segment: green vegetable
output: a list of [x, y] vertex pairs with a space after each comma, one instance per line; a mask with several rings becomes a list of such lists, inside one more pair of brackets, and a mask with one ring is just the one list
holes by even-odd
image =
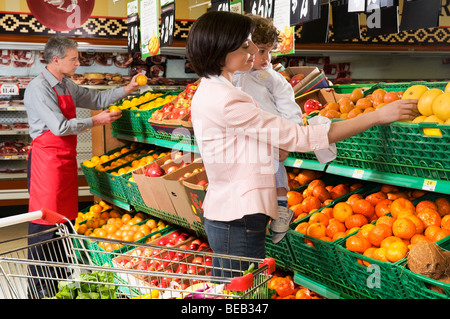
[[[114, 283], [114, 277], [113, 273], [102, 271], [87, 273], [81, 273], [76, 281], [60, 281], [58, 285], [58, 292], [55, 296], [56, 299], [117, 299], [116, 292], [117, 286], [110, 284]], [[101, 285], [100, 282], [106, 283]]]

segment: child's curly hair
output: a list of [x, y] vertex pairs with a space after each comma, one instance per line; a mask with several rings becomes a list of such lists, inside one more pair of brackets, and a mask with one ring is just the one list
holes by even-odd
[[277, 48], [280, 41], [280, 33], [276, 27], [273, 24], [272, 19], [264, 18], [258, 15], [248, 14], [246, 15], [251, 18], [255, 27], [255, 29], [252, 35], [252, 41], [256, 44], [263, 44], [268, 45], [272, 44]]

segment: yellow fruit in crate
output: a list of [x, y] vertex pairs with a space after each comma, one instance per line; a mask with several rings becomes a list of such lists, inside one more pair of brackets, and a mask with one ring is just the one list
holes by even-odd
[[444, 121], [439, 118], [435, 115], [431, 115], [429, 116], [422, 122], [427, 123], [433, 123], [444, 124]]
[[450, 118], [448, 119], [443, 123], [446, 125], [450, 125]]
[[433, 114], [439, 118], [440, 120], [445, 121], [450, 118], [450, 92], [446, 92], [438, 96], [434, 101], [432, 106]]
[[450, 82], [448, 82], [444, 90], [444, 92], [447, 92], [445, 93], [450, 92]]
[[429, 116], [433, 114], [433, 112], [432, 107], [433, 103], [438, 96], [444, 93], [443, 91], [437, 88], [433, 88], [428, 90], [424, 93], [422, 95], [419, 99], [418, 104], [417, 103], [418, 110], [422, 115]]
[[404, 93], [402, 97], [402, 99], [420, 99], [420, 98], [428, 89], [429, 88], [424, 85], [413, 85], [409, 87], [408, 87]]
[[427, 117], [427, 116], [422, 115], [417, 117], [413, 120], [412, 119], [412, 123], [420, 123], [424, 121]]

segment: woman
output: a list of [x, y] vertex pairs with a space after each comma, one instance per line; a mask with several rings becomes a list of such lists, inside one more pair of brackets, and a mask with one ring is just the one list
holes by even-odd
[[[215, 253], [256, 258], [265, 258], [265, 232], [267, 223], [271, 217], [275, 221], [278, 217], [274, 170], [272, 161], [274, 149], [292, 152], [308, 152], [328, 148], [330, 144], [352, 136], [376, 125], [404, 119], [411, 119], [415, 116], [416, 100], [405, 100], [397, 101], [369, 114], [363, 114], [354, 119], [332, 123], [309, 126], [300, 126], [280, 117], [261, 110], [250, 96], [232, 85], [233, 74], [237, 71], [247, 71], [252, 68], [255, 55], [258, 49], [251, 39], [253, 29], [252, 20], [248, 17], [236, 13], [211, 11], [201, 16], [192, 26], [187, 41], [187, 56], [196, 73], [202, 78], [191, 105], [191, 110], [194, 132], [209, 181], [208, 191], [203, 205], [205, 221], [204, 226], [211, 247]], [[214, 267], [229, 267], [223, 263], [227, 260], [214, 259]], [[245, 270], [247, 263], [230, 265], [235, 269]], [[214, 272], [213, 275], [229, 276], [229, 273]]]

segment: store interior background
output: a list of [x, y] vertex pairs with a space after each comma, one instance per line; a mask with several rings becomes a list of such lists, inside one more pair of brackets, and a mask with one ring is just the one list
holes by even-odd
[[[337, 51], [316, 51], [306, 50], [296, 52], [296, 56], [302, 57], [309, 56], [325, 56], [330, 58], [330, 63], [350, 63], [351, 77], [355, 82], [363, 83], [385, 81], [418, 81], [449, 80], [450, 64], [445, 64], [450, 62], [450, 53], [443, 51], [388, 51], [359, 51], [355, 50]], [[96, 17], [112, 17], [125, 19], [127, 0], [97, 0], [92, 15]], [[206, 11], [206, 5], [201, 5], [207, 1], [201, 0], [176, 0], [176, 20], [194, 20]], [[2, 186], [0, 190], [0, 217], [27, 212], [26, 199], [27, 195], [24, 189], [22, 199], [18, 205], [4, 204], [11, 202], [8, 197], [7, 186]], [[177, 58], [173, 59], [168, 58], [166, 65], [166, 77], [176, 79], [196, 77], [194, 74], [188, 74], [184, 72], [184, 59]], [[0, 67], [0, 76], [14, 75], [19, 76], [37, 76], [44, 66], [38, 60], [33, 67], [26, 69], [19, 69], [11, 67]], [[25, 13], [29, 11], [25, 0], [14, 1], [0, 0], [0, 12], [20, 12]], [[77, 73], [92, 72], [104, 72], [125, 74], [130, 70], [113, 67], [104, 67], [95, 65], [91, 67], [79, 67]], [[0, 183], [14, 185], [16, 178], [13, 173], [8, 176], [0, 176]], [[177, 55], [183, 55], [183, 48], [178, 48], [173, 52]], [[81, 209], [87, 206], [92, 202], [80, 202]], [[450, 25], [447, 21], [450, 17], [445, 17], [445, 25]], [[85, 156], [96, 155], [91, 152]], [[361, 26], [366, 22], [361, 20]]]

